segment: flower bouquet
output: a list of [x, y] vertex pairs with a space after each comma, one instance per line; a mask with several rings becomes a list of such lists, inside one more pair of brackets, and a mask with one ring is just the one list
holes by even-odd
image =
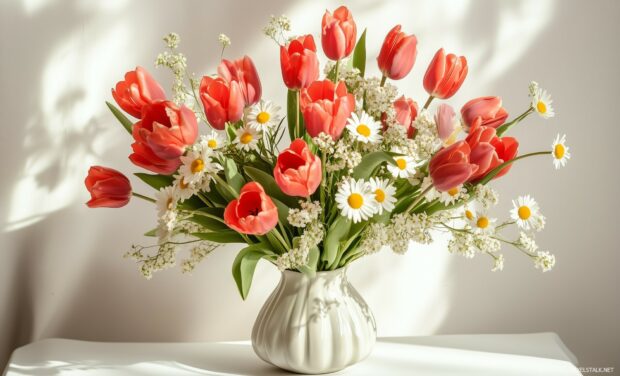
[[[290, 20], [284, 16], [273, 17], [263, 32], [278, 44], [283, 82], [288, 91], [285, 114], [275, 103], [262, 99], [262, 84], [252, 59], [248, 55], [234, 61], [222, 58], [216, 73], [197, 78], [187, 72], [185, 56], [178, 50], [179, 36], [173, 33], [164, 38], [168, 49], [157, 57], [156, 66], [170, 68], [174, 77], [171, 100], [144, 67], [128, 72], [111, 92], [118, 107], [108, 102], [108, 107], [133, 139], [130, 161], [151, 173], [138, 172], [134, 175], [155, 189], [154, 197], [132, 191], [129, 179], [114, 169], [92, 166], [85, 183], [92, 196], [88, 207], [121, 207], [128, 203], [132, 195], [157, 204], [157, 226], [144, 235], [154, 238], [152, 246], [133, 246], [128, 256], [136, 260], [144, 277], [175, 264], [177, 253], [185, 249], [190, 253], [181, 266], [187, 273], [222, 243], [246, 244], [233, 261], [232, 274], [243, 299], [248, 295], [257, 261], [264, 259], [282, 270], [282, 280], [259, 314], [252, 335], [254, 349], [261, 358], [285, 369], [311, 373], [336, 371], [368, 356], [376, 337], [375, 321], [365, 302], [346, 280], [345, 267], [357, 259], [386, 248], [402, 255], [412, 242], [431, 243], [434, 229], [452, 234], [447, 250], [470, 258], [481, 253], [492, 258], [494, 271], [503, 269], [502, 242], [517, 248], [545, 272], [553, 267], [556, 259], [550, 253], [539, 251], [532, 234], [544, 228], [545, 218], [535, 200], [528, 196], [518, 197], [508, 219], [499, 222], [488, 211], [498, 200], [498, 194], [488, 184], [508, 173], [515, 161], [538, 155], [549, 155], [557, 169], [571, 157], [564, 136], [558, 136], [549, 150], [521, 154], [518, 139], [505, 135], [533, 112], [546, 119], [554, 115], [550, 96], [534, 82], [530, 83], [527, 110], [511, 120], [499, 97], [480, 97], [463, 104], [459, 117], [451, 106], [443, 102], [431, 110], [430, 103], [451, 98], [467, 78], [467, 59], [438, 49], [426, 71], [423, 84], [429, 96], [421, 108], [392, 84], [412, 71], [417, 52], [417, 39], [396, 26], [388, 32], [377, 59], [381, 77], [366, 76], [366, 30], [357, 38], [357, 25], [345, 6], [324, 14], [320, 31], [321, 46], [328, 59], [322, 74], [313, 35], [290, 36]], [[503, 232], [514, 225], [520, 229], [518, 239], [509, 239]], [[224, 34], [219, 36], [222, 57], [230, 41]], [[200, 136], [199, 123], [204, 123], [205, 133]]]

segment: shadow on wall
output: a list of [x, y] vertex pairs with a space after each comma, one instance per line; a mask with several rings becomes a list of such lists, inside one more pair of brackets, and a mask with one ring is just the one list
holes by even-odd
[[[170, 310], [150, 316], [147, 324], [136, 321], [119, 324], [128, 309], [138, 315], [143, 308], [133, 301], [131, 292], [121, 292], [128, 279], [111, 279], [122, 253], [113, 248], [136, 240], [126, 227], [139, 234], [136, 221], [151, 214], [140, 209], [117, 220], [107, 213], [85, 219], [81, 203], [87, 199], [82, 184], [89, 164], [102, 164], [128, 171], [133, 170], [127, 160], [129, 141], [104, 107], [111, 86], [122, 77], [122, 73], [138, 64], [149, 68], [162, 46], [159, 37], [172, 29], [183, 36], [181, 47], [198, 73], [213, 71], [218, 59], [216, 35], [224, 31], [234, 41], [227, 56], [252, 55], [264, 81], [265, 96], [284, 103], [282, 86], [265, 84], [282, 80], [274, 59], [278, 50], [259, 33], [271, 14], [288, 14], [293, 20], [293, 32], [317, 32], [324, 8], [334, 9], [340, 2], [317, 4], [313, 2], [218, 2], [216, 15], [214, 2], [133, 2], [118, 0], [97, 3], [53, 0], [26, 0], [1, 4], [2, 10], [2, 49], [9, 52], [1, 70], [11, 91], [2, 91], [3, 103], [11, 103], [3, 130], [4, 145], [1, 173], [0, 206], [3, 257], [9, 261], [0, 265], [3, 282], [11, 288], [0, 305], [11, 308], [0, 315], [7, 333], [0, 344], [0, 366], [14, 347], [46, 335], [125, 340], [138, 337], [146, 341], [164, 337], [154, 329], [172, 315], [179, 319], [166, 333], [175, 339], [174, 332], [191, 333], [180, 319], [186, 318], [189, 326], [198, 318], [175, 307], [192, 307], [191, 295], [177, 294], [172, 287], [165, 291], [171, 300]], [[346, 2], [352, 10], [359, 25], [369, 26], [368, 63], [370, 73], [378, 73], [374, 58], [390, 25], [375, 25], [374, 19], [389, 19], [416, 33], [421, 41], [417, 64], [411, 76], [398, 83], [403, 92], [423, 101], [421, 81], [425, 66], [439, 46], [467, 55], [476, 84], [469, 82], [452, 102], [457, 107], [465, 98], [487, 93], [494, 79], [516, 64], [549, 21], [556, 2], [531, 1], [500, 3], [485, 1], [439, 2]], [[351, 278], [384, 324], [383, 336], [404, 333], [432, 334], [448, 313], [450, 299], [449, 258], [431, 254], [442, 249], [442, 245], [412, 250], [405, 260], [389, 255], [375, 255], [371, 262], [362, 262], [351, 271]], [[233, 318], [251, 322], [266, 295], [274, 285], [274, 272], [266, 281], [256, 280], [253, 292], [259, 297]], [[400, 299], [385, 305], [385, 288], [402, 284], [412, 286], [410, 292], [418, 301]], [[230, 255], [219, 259], [225, 267], [211, 266], [215, 279], [229, 278]], [[57, 297], [41, 296], [41, 285], [59, 293]], [[166, 72], [151, 69], [161, 82], [170, 82]], [[140, 290], [154, 300], [162, 290]], [[397, 271], [387, 278], [378, 263]], [[99, 331], [88, 318], [93, 315], [102, 321]], [[536, 6], [536, 17], [526, 17], [526, 11]], [[115, 239], [102, 234], [100, 228], [109, 228]], [[243, 17], [238, 28], [229, 21]], [[198, 31], [195, 25], [203, 25], [208, 18], [208, 25]], [[413, 268], [417, 273], [405, 273], [405, 267]], [[230, 335], [239, 337], [239, 328]], [[403, 315], [395, 320], [396, 311]]]

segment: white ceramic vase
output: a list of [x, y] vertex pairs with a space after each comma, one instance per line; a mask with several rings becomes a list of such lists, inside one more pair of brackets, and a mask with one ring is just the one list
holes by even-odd
[[284, 271], [279, 283], [262, 308], [255, 322], [252, 333], [252, 344], [255, 352], [261, 359], [278, 367], [298, 373], [317, 374], [333, 372], [343, 369], [366, 358], [371, 352], [376, 340], [376, 326], [374, 318], [367, 304], [348, 281], [346, 275], [346, 267], [335, 271], [317, 272], [314, 278], [295, 271]]

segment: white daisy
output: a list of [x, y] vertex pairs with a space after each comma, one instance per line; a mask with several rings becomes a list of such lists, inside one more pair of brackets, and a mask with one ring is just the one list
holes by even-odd
[[437, 198], [441, 197], [442, 193], [436, 190], [433, 185], [432, 178], [429, 176], [427, 176], [423, 178], [420, 188], [420, 192], [426, 192], [424, 196], [426, 200], [426, 201], [430, 202]]
[[155, 193], [156, 205], [158, 212], [158, 216], [163, 217], [168, 211], [175, 211], [179, 197], [177, 192], [173, 186], [162, 187], [158, 192]]
[[387, 169], [394, 177], [399, 178], [406, 178], [412, 176], [416, 173], [416, 165], [414, 159], [408, 156], [394, 156], [395, 165], [391, 164], [387, 164]]
[[553, 117], [555, 114], [552, 105], [553, 102], [550, 95], [546, 91], [538, 87], [534, 87], [536, 88], [531, 88], [531, 94], [532, 98], [531, 107], [542, 117], [546, 119]]
[[553, 162], [555, 169], [558, 169], [565, 166], [568, 160], [571, 156], [569, 149], [565, 144], [566, 140], [566, 135], [561, 136], [558, 134], [555, 139], [552, 145], [552, 150]]
[[533, 229], [539, 231], [545, 226], [545, 218], [540, 212], [539, 206], [533, 198], [528, 195], [524, 196], [520, 196], [517, 200], [512, 200], [513, 208], [510, 213], [512, 218], [521, 229], [528, 230]]
[[185, 178], [182, 174], [178, 174], [173, 177], [175, 178], [174, 185], [174, 189], [176, 190], [179, 202], [183, 202], [184, 200], [188, 199], [194, 195], [197, 191], [195, 183], [190, 183], [186, 182]]
[[488, 234], [493, 232], [497, 219], [489, 217], [485, 212], [481, 212], [475, 213], [466, 209], [465, 215], [474, 231], [480, 233], [484, 233]]
[[247, 125], [236, 130], [236, 137], [233, 141], [237, 148], [244, 151], [249, 151], [257, 149], [257, 144], [261, 136], [257, 129]]
[[460, 185], [443, 192], [439, 192], [439, 201], [446, 205], [450, 205], [463, 198], [467, 198], [467, 190], [462, 186], [464, 185]]
[[262, 132], [273, 126], [278, 124], [280, 120], [280, 116], [278, 114], [280, 107], [269, 101], [260, 100], [260, 102], [250, 107], [246, 110], [245, 121], [248, 126]]
[[179, 174], [184, 178], [184, 184], [188, 184], [195, 185], [200, 184], [204, 181], [209, 181], [222, 167], [212, 159], [214, 151], [206, 145], [199, 144], [194, 145], [193, 149], [180, 158], [182, 163], [179, 169]]
[[357, 180], [351, 178], [344, 181], [340, 186], [335, 196], [335, 200], [339, 209], [341, 210], [343, 216], [353, 220], [356, 223], [367, 220], [377, 212], [378, 208], [376, 204], [374, 191], [372, 192], [369, 184], [361, 179]]
[[213, 150], [217, 150], [225, 146], [226, 142], [225, 138], [219, 133], [213, 130], [209, 135], [205, 136], [201, 136], [200, 143]]
[[463, 213], [463, 215], [466, 220], [471, 221], [475, 218], [475, 210], [465, 207]]
[[390, 213], [394, 208], [394, 203], [396, 202], [396, 198], [394, 196], [396, 192], [396, 188], [385, 179], [375, 178], [371, 178], [369, 182], [370, 188], [374, 194], [374, 198], [377, 206], [377, 214], [382, 214], [384, 209], [385, 210]]
[[353, 112], [347, 122], [346, 128], [354, 137], [354, 139], [363, 143], [369, 143], [374, 144], [379, 142], [383, 139], [380, 133], [381, 129], [381, 125], [365, 112], [362, 112], [360, 116]]

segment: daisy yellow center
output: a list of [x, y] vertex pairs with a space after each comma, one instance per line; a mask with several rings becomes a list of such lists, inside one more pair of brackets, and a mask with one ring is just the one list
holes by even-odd
[[406, 160], [402, 159], [395, 160], [397, 165], [400, 170], [405, 170], [407, 166], [407, 164]]
[[450, 189], [446, 192], [451, 196], [453, 197], [456, 196], [459, 192], [459, 191], [458, 187], [455, 187]]
[[375, 192], [375, 197], [376, 201], [380, 203], [384, 202], [386, 196], [384, 191], [380, 189], [376, 189]]
[[521, 220], [528, 220], [531, 215], [531, 211], [529, 207], [527, 206], [520, 206], [518, 209], [518, 215]]
[[247, 132], [245, 133], [243, 133], [240, 138], [240, 142], [243, 144], [247, 144], [251, 142], [253, 140], [253, 136], [251, 133]]
[[208, 140], [207, 144], [209, 148], [213, 149], [217, 148], [217, 141], [215, 139], [212, 139]]
[[201, 172], [204, 168], [204, 162], [202, 159], [198, 158], [199, 159], [195, 159], [191, 164], [191, 169], [192, 173], [196, 173]]
[[554, 148], [554, 155], [556, 159], [562, 159], [565, 153], [565, 149], [564, 145], [560, 144], [556, 144]]
[[348, 198], [348, 203], [350, 207], [354, 209], [358, 209], [362, 207], [364, 200], [362, 195], [357, 193], [352, 193]]
[[270, 115], [268, 112], [262, 111], [257, 115], [256, 119], [258, 123], [263, 124], [267, 123], [270, 119]]
[[473, 213], [469, 210], [465, 210], [465, 215], [467, 219], [472, 220], [474, 216], [473, 217]]
[[358, 134], [359, 134], [365, 137], [369, 137], [371, 133], [371, 132], [370, 128], [367, 125], [363, 124], [359, 124], [356, 129]]
[[488, 218], [483, 216], [483, 217], [478, 218], [478, 219], [476, 223], [477, 227], [483, 229], [487, 228], [489, 224], [489, 220]]
[[538, 113], [543, 113], [543, 114], [547, 112], [547, 108], [546, 104], [542, 101], [538, 101], [537, 106], [536, 105]]
[[180, 188], [183, 189], [185, 189], [190, 185], [185, 182], [184, 178], [181, 178], [180, 182], [179, 183]]

